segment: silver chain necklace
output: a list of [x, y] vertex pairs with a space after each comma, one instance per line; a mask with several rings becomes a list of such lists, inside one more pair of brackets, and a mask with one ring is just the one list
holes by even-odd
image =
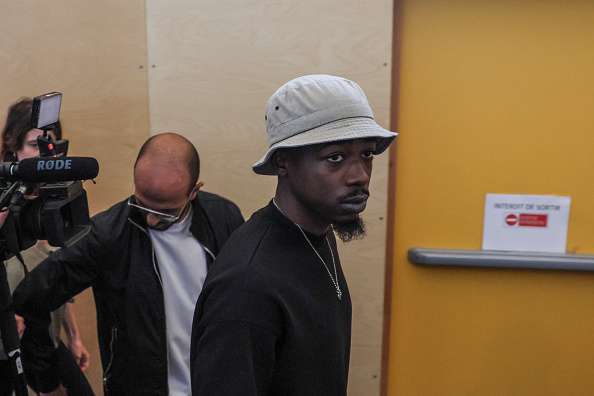
[[[315, 248], [301, 227], [297, 224], [293, 222], [298, 228], [310, 246], [316, 254], [323, 264], [327, 271], [330, 278], [336, 289], [337, 295], [339, 300], [341, 300], [342, 294], [338, 281], [337, 272], [334, 255], [331, 246], [327, 237], [325, 238], [331, 254], [333, 264], [334, 274], [334, 278], [328, 266], [319, 253]], [[290, 220], [278, 206], [273, 198], [273, 202], [276, 207], [286, 218]]]

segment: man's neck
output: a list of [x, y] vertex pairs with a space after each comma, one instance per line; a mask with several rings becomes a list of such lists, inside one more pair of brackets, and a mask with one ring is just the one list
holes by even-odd
[[277, 191], [276, 195], [272, 200], [281, 213], [304, 230], [310, 233], [319, 235], [326, 234], [331, 224], [315, 213], [308, 210], [293, 196], [289, 196], [281, 194]]

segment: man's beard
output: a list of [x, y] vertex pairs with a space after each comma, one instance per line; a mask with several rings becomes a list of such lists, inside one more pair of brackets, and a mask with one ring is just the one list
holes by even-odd
[[364, 221], [360, 218], [355, 219], [342, 222], [337, 222], [333, 223], [333, 228], [339, 238], [344, 242], [349, 242], [354, 239], [359, 240], [363, 239], [366, 235], [366, 230]]

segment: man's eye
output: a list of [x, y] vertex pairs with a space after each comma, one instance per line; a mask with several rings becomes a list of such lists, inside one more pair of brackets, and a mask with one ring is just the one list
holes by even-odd
[[342, 161], [344, 158], [342, 154], [335, 154], [328, 156], [327, 159], [329, 162], [336, 163]]
[[374, 150], [370, 150], [365, 152], [364, 152], [362, 156], [364, 158], [369, 159], [374, 157]]

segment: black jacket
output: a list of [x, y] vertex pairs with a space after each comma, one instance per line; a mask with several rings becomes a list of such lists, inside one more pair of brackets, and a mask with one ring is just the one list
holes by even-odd
[[[92, 285], [96, 306], [99, 344], [104, 375], [103, 383], [105, 394], [168, 395], [167, 347], [163, 293], [158, 264], [143, 216], [125, 200], [92, 218], [90, 233], [70, 247], [61, 249], [36, 267], [16, 290], [13, 296], [15, 312], [25, 317], [27, 325], [23, 346], [30, 342], [31, 348], [24, 348], [23, 357], [35, 372], [42, 391], [50, 391], [57, 387], [57, 378], [52, 367], [51, 350], [46, 348], [47, 340], [42, 329], [49, 317], [48, 313]], [[237, 206], [232, 202], [214, 194], [200, 191], [193, 203], [193, 218], [190, 230], [205, 249], [209, 266], [233, 231], [241, 225], [244, 220]]]

